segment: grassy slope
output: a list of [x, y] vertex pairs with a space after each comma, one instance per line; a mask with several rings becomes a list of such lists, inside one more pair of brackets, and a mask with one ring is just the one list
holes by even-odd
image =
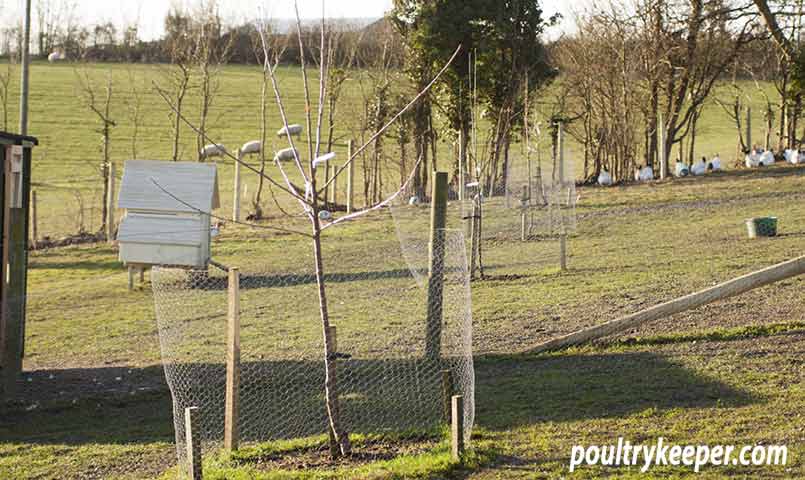
[[[555, 477], [562, 474], [572, 443], [611, 442], [619, 435], [636, 440], [663, 435], [681, 443], [787, 442], [793, 450], [789, 471], [721, 470], [709, 472], [715, 478], [725, 473], [792, 478], [805, 476], [802, 454], [803, 369], [800, 359], [805, 342], [802, 280], [793, 280], [629, 332], [621, 343], [581, 349], [545, 357], [499, 355], [522, 350], [537, 342], [799, 254], [805, 230], [801, 170], [784, 168], [758, 173], [735, 173], [689, 181], [582, 192], [580, 233], [571, 240], [571, 273], [559, 275], [552, 256], [536, 259], [532, 267], [492, 270], [493, 279], [472, 285], [477, 351], [493, 352], [477, 360], [478, 439], [482, 459], [494, 452], [496, 461], [473, 475], [482, 478]], [[174, 462], [170, 402], [161, 373], [150, 289], [128, 292], [114, 249], [99, 244], [32, 253], [27, 359], [26, 401], [0, 414], [0, 478], [144, 478], [159, 475]], [[33, 181], [57, 185], [95, 175], [89, 163], [97, 163], [97, 133], [75, 96], [75, 74], [72, 65], [34, 66], [31, 132], [41, 137]], [[214, 134], [230, 146], [257, 136], [257, 69], [234, 67], [225, 69]], [[256, 257], [293, 263], [302, 257], [272, 254], [292, 240], [265, 232], [249, 232], [229, 226], [216, 246], [216, 256], [226, 261]], [[465, 475], [446, 464], [446, 453], [403, 458], [400, 462], [350, 469], [324, 469], [319, 476], [369, 477]], [[344, 229], [340, 241], [379, 258], [397, 246], [391, 225], [379, 219]], [[140, 158], [165, 158], [169, 151], [166, 109], [151, 95], [147, 98]], [[64, 233], [76, 219], [73, 195], [48, 187], [40, 192], [42, 234]], [[716, 106], [709, 106], [700, 139], [702, 154], [733, 152], [734, 132]], [[781, 238], [745, 242], [742, 219], [771, 213], [781, 217]], [[88, 66], [98, 80], [110, 68], [118, 82], [119, 99], [126, 97], [128, 66]], [[522, 244], [504, 242], [488, 246], [489, 258], [513, 259], [524, 255]], [[115, 131], [115, 161], [131, 157], [128, 120]], [[231, 201], [231, 168], [223, 164], [220, 169], [224, 215]], [[158, 77], [158, 67], [132, 66], [141, 86]], [[293, 72], [281, 72], [297, 103], [301, 97]], [[186, 132], [185, 159], [195, 148]], [[358, 321], [373, 321], [370, 305]], [[600, 470], [600, 475], [622, 475], [625, 471]], [[125, 119], [125, 105], [117, 103], [118, 117]], [[79, 184], [87, 197], [93, 182]], [[36, 404], [37, 396], [59, 399]], [[745, 330], [750, 325], [767, 325], [771, 328]], [[685, 476], [686, 470], [675, 470], [667, 474]]]
[[[802, 279], [795, 279], [663, 321], [625, 335], [622, 342], [543, 357], [499, 355], [519, 351], [540, 340], [612, 317], [799, 254], [805, 228], [801, 192], [803, 170], [787, 166], [750, 174], [737, 173], [669, 184], [583, 190], [579, 233], [571, 241], [570, 273], [558, 275], [554, 263], [520, 269], [518, 276], [499, 276], [473, 284], [475, 350], [488, 353], [476, 361], [479, 455], [497, 459], [474, 474], [481, 478], [529, 478], [536, 471], [550, 479], [562, 473], [572, 444], [611, 441], [621, 435], [636, 441], [663, 435], [679, 443], [787, 443], [792, 450], [789, 471], [734, 470], [752, 476], [776, 472], [781, 479], [804, 475], [802, 453], [803, 369], [799, 357], [805, 344]], [[158, 473], [173, 462], [170, 404], [161, 377], [151, 296], [148, 289], [129, 292], [112, 248], [100, 245], [37, 252], [31, 255], [31, 301], [26, 365], [31, 381], [23, 383], [29, 399], [0, 417], [0, 478], [140, 478]], [[215, 247], [216, 256], [230, 262], [245, 258], [272, 259], [280, 264], [304, 261], [292, 238], [228, 227]], [[392, 226], [381, 218], [344, 228], [330, 245], [350, 245], [365, 255], [367, 266], [379, 261], [397, 246]], [[319, 470], [319, 477], [392, 477], [391, 471], [418, 477], [447, 476], [446, 453], [362, 467], [361, 474], [349, 467]], [[781, 218], [781, 236], [773, 240], [745, 241], [742, 219], [768, 212]], [[373, 321], [376, 304], [359, 302], [350, 323]], [[515, 258], [523, 249], [517, 241], [487, 245], [503, 257]], [[42, 403], [30, 411], [38, 395], [59, 400]], [[651, 204], [653, 213], [629, 206]], [[249, 472], [249, 464], [235, 469]]]

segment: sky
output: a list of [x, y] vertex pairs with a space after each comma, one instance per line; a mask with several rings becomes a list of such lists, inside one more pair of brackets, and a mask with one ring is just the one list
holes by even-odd
[[[173, 5], [189, 5], [196, 4], [198, 0], [31, 0], [35, 11], [38, 3], [50, 1], [53, 5], [72, 3], [76, 4], [76, 15], [81, 23], [90, 25], [109, 21], [118, 26], [139, 24], [141, 37], [148, 40], [161, 36], [164, 16]], [[222, 15], [229, 21], [235, 22], [260, 17], [261, 10], [270, 18], [294, 18], [293, 0], [219, 0]], [[334, 18], [355, 18], [380, 17], [391, 8], [392, 0], [326, 0], [326, 16]], [[7, 24], [20, 17], [25, 0], [0, 0], [0, 22]], [[587, 0], [543, 0], [546, 16], [558, 12], [566, 16], [565, 24], [572, 23], [568, 17], [573, 5], [583, 3]], [[320, 18], [322, 4], [322, 0], [298, 0], [301, 18]], [[34, 29], [36, 15], [34, 11]]]

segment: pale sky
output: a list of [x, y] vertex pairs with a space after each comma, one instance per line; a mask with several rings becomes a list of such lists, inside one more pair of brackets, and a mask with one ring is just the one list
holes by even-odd
[[[32, 0], [34, 30], [36, 26], [36, 4], [49, 2], [54, 5], [74, 3], [79, 23], [91, 25], [110, 21], [119, 27], [135, 23], [139, 24], [142, 39], [152, 39], [160, 36], [162, 32], [163, 19], [172, 5], [190, 5], [197, 4], [198, 0]], [[238, 21], [261, 17], [261, 9], [268, 18], [294, 18], [293, 0], [219, 0], [222, 16], [229, 21]], [[332, 18], [351, 18], [380, 17], [391, 8], [392, 0], [326, 0], [326, 16]], [[543, 0], [544, 9], [547, 16], [559, 11], [566, 16], [565, 24], [573, 22], [570, 18], [570, 10], [576, 5], [584, 4], [588, 0]], [[23, 8], [24, 0], [0, 0], [0, 22], [7, 24], [15, 22]], [[301, 18], [321, 18], [322, 0], [298, 0]]]

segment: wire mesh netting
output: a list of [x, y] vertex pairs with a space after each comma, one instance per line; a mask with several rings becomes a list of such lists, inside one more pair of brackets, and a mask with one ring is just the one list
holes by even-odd
[[[437, 298], [416, 283], [401, 256], [389, 251], [327, 249], [323, 255], [329, 323], [337, 327], [336, 378], [342, 425], [347, 432], [379, 434], [408, 431], [432, 431], [444, 423], [442, 370], [451, 371], [454, 394], [465, 396], [465, 436], [468, 441], [474, 418], [474, 384], [470, 295], [463, 236], [458, 232], [445, 233], [443, 286]], [[318, 288], [312, 255], [295, 245], [299, 243], [279, 244], [270, 264], [263, 264], [244, 255], [226, 260], [232, 266], [240, 266], [240, 308], [241, 362], [239, 427], [244, 443], [316, 436], [328, 432], [324, 385], [325, 381], [324, 343]], [[180, 462], [184, 461], [184, 408], [194, 406], [200, 408], [199, 436], [207, 450], [218, 448], [224, 436], [228, 281], [226, 272], [157, 268], [151, 273], [164, 368], [173, 399], [176, 439]], [[428, 322], [437, 303], [441, 306], [441, 321]], [[434, 342], [440, 349], [438, 356], [426, 355]]]

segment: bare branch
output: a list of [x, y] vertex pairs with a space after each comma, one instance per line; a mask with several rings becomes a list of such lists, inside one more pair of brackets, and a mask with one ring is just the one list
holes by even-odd
[[360, 147], [354, 151], [352, 156], [337, 170], [333, 176], [319, 191], [319, 193], [328, 187], [338, 176], [342, 172], [349, 167], [349, 166], [375, 139], [384, 134], [386, 130], [390, 127], [426, 94], [447, 70], [460, 53], [463, 46], [459, 45], [451, 57], [439, 72], [424, 89], [417, 94], [408, 104], [393, 117], [380, 129], [373, 135]]
[[208, 215], [212, 218], [226, 222], [229, 222], [254, 228], [277, 231], [304, 236], [310, 238], [313, 236], [307, 233], [275, 226], [254, 224], [246, 222], [237, 221], [230, 218], [224, 218], [198, 208], [176, 196], [161, 185], [152, 177], [150, 177], [151, 182], [164, 193], [176, 201], [193, 210], [197, 213]]

